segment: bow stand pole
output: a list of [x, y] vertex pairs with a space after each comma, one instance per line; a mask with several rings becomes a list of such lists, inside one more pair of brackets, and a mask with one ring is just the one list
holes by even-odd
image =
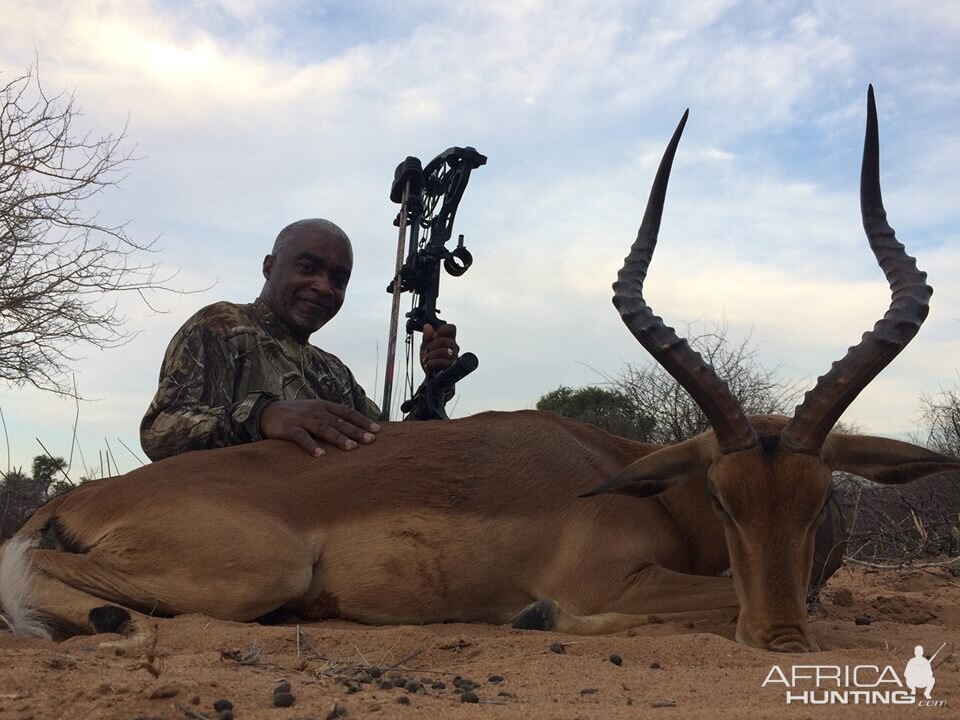
[[415, 239], [418, 235], [421, 207], [422, 168], [420, 160], [415, 157], [409, 157], [397, 167], [391, 193], [391, 201], [400, 202], [401, 207], [395, 222], [399, 227], [394, 278], [388, 290], [392, 292], [392, 303], [384, 386], [384, 391], [380, 421], [389, 421], [392, 389], [395, 372], [395, 362], [401, 295], [404, 289], [402, 280], [407, 230], [412, 209], [414, 222], [413, 233], [414, 237], [411, 241], [411, 252], [415, 250]]

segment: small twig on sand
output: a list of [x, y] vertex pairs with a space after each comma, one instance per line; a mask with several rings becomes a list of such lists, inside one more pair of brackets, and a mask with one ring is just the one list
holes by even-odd
[[363, 654], [355, 644], [354, 646], [355, 650], [365, 665], [369, 666], [370, 664]]
[[424, 648], [420, 648], [404, 657], [393, 665], [386, 669], [395, 669], [402, 666], [407, 662], [417, 656], [423, 652]]
[[306, 634], [301, 631], [299, 635], [305, 645], [317, 658], [328, 662], [332, 662], [332, 660], [321, 653], [318, 649], [310, 640]]
[[243, 665], [256, 665], [260, 664], [260, 659], [262, 654], [262, 650], [257, 644], [255, 640], [249, 651], [245, 653], [238, 649], [221, 649], [220, 653], [221, 659], [231, 660]]
[[114, 647], [116, 652], [127, 654], [131, 642], [141, 651], [137, 662], [126, 669], [132, 671], [143, 669], [156, 678], [161, 675], [161, 668], [156, 663], [156, 653], [159, 631], [159, 626], [155, 623], [150, 631], [144, 631], [138, 624], [135, 635], [130, 640], [113, 643], [102, 643], [100, 647]]
[[382, 667], [387, 657], [393, 650], [397, 645], [399, 643], [395, 642], [387, 651], [385, 651], [377, 665]]
[[194, 710], [182, 703], [178, 703], [178, 707], [185, 716], [191, 720], [211, 720], [208, 716]]

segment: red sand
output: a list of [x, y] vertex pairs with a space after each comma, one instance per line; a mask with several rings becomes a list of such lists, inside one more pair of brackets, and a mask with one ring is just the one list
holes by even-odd
[[[94, 647], [113, 636], [76, 637], [64, 642], [20, 641], [0, 632], [0, 718], [19, 720], [57, 718], [218, 718], [212, 704], [222, 697], [233, 701], [235, 718], [324, 719], [329, 717], [422, 718], [711, 718], [923, 718], [960, 717], [960, 630], [960, 582], [941, 568], [902, 574], [848, 568], [841, 570], [824, 591], [822, 614], [812, 619], [814, 633], [824, 650], [812, 655], [772, 654], [733, 643], [733, 624], [686, 626], [665, 623], [611, 636], [584, 638], [490, 626], [454, 624], [419, 626], [371, 627], [337, 621], [303, 625], [299, 656], [296, 626], [260, 626], [218, 621], [195, 615], [157, 621], [156, 677], [137, 659]], [[789, 673], [791, 665], [891, 665], [899, 677], [918, 643], [930, 654], [945, 641], [947, 645], [933, 664], [937, 682], [932, 697], [948, 705], [937, 707], [882, 705], [786, 705], [783, 685], [760, 687], [775, 663]], [[373, 682], [344, 683], [340, 678], [357, 678], [363, 667], [375, 664], [384, 669], [408, 657], [403, 666]], [[457, 674], [478, 683], [476, 704], [461, 702], [452, 685]], [[280, 678], [290, 682], [296, 703], [286, 709], [273, 707], [273, 689]], [[396, 674], [426, 685], [422, 691], [381, 690], [379, 682]], [[256, 665], [239, 662], [255, 645], [260, 654]], [[855, 625], [855, 616], [870, 616], [871, 625]], [[565, 643], [563, 655], [550, 651], [551, 643]], [[307, 646], [307, 640], [327, 659], [321, 660]], [[623, 658], [619, 667], [608, 659], [615, 653]], [[447, 689], [431, 687], [440, 680]]]

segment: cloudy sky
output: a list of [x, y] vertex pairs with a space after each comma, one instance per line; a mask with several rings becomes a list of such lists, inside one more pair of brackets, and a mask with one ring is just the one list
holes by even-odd
[[[891, 223], [935, 288], [930, 317], [914, 342], [854, 403], [843, 418], [881, 435], [915, 432], [921, 396], [960, 383], [960, 124], [960, 6], [956, 0], [605, 2], [571, 0], [389, 1], [257, 0], [83, 0], [31, 2], [0, 0], [5, 36], [0, 48], [0, 80], [10, 80], [37, 62], [45, 90], [72, 90], [83, 109], [82, 127], [104, 134], [124, 127], [138, 157], [120, 188], [104, 194], [96, 208], [141, 240], [159, 239], [157, 261], [177, 274], [175, 288], [213, 288], [201, 294], [156, 296], [156, 314], [134, 297], [120, 299], [135, 338], [119, 350], [76, 349], [75, 372], [81, 395], [78, 436], [88, 466], [109, 443], [122, 470], [138, 464], [121, 441], [140, 454], [137, 425], [154, 391], [163, 350], [181, 322], [213, 300], [251, 301], [261, 289], [260, 263], [278, 229], [294, 219], [322, 215], [340, 224], [355, 241], [355, 270], [344, 309], [313, 341], [344, 359], [370, 393], [379, 400], [391, 299], [383, 290], [391, 276], [396, 239], [389, 190], [395, 165], [409, 154], [428, 159], [452, 145], [474, 145], [490, 162], [474, 173], [456, 219], [476, 262], [463, 278], [442, 280], [441, 314], [458, 325], [460, 345], [480, 356], [480, 369], [459, 388], [455, 416], [491, 409], [527, 409], [556, 386], [594, 384], [645, 357], [611, 306], [611, 284], [636, 231], [656, 164], [685, 107], [692, 112], [671, 179], [660, 243], [647, 284], [646, 299], [671, 325], [696, 331], [724, 322], [735, 342], [749, 335], [765, 365], [782, 365], [783, 376], [811, 383], [885, 312], [890, 295], [861, 230], [857, 192], [867, 84], [875, 84], [879, 110], [884, 198]], [[69, 456], [75, 403], [25, 388], [0, 388], [10, 450], [0, 445], [0, 468], [29, 464], [41, 438], [52, 453]]]

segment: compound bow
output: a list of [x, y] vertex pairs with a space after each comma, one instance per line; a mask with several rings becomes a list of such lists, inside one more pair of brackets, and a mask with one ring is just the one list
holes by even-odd
[[[401, 208], [394, 223], [399, 229], [396, 274], [386, 291], [394, 295], [381, 419], [389, 420], [400, 296], [404, 291], [413, 293], [412, 309], [407, 313], [406, 336], [410, 391], [413, 386], [413, 370], [410, 361], [413, 333], [422, 331], [426, 323], [436, 328], [445, 322], [438, 317], [436, 303], [438, 298], [441, 266], [453, 277], [461, 276], [472, 265], [473, 257], [464, 245], [463, 234], [459, 235], [457, 246], [452, 251], [446, 247], [451, 237], [456, 211], [472, 171], [486, 163], [487, 158], [471, 147], [452, 147], [438, 155], [422, 169], [419, 158], [409, 157], [397, 167], [390, 195], [392, 201], [400, 204]], [[416, 419], [449, 419], [444, 409], [445, 400], [456, 382], [477, 368], [479, 362], [473, 353], [466, 353], [444, 371], [429, 373], [412, 397], [401, 405], [401, 411]], [[408, 255], [402, 260], [409, 229]]]

